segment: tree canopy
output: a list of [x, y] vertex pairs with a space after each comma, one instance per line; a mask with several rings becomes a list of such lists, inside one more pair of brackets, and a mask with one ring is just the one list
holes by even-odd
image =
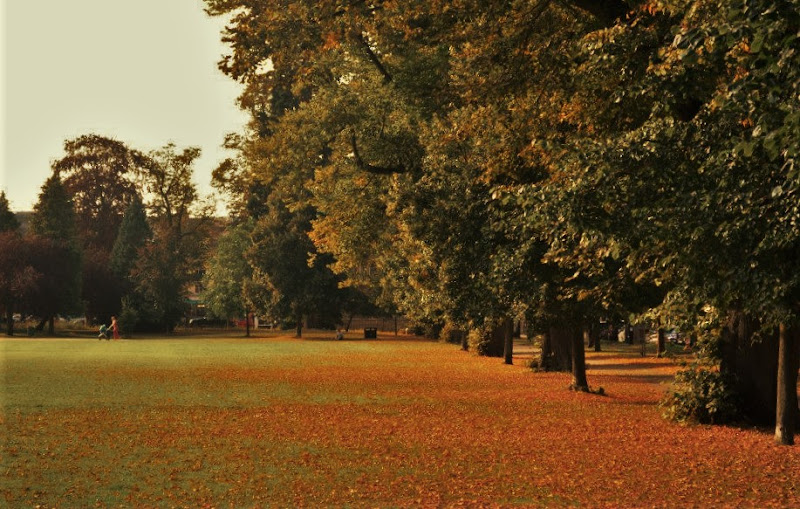
[[248, 199], [280, 200], [289, 211], [309, 210], [313, 247], [332, 256], [330, 267], [352, 286], [372, 287], [371, 293], [417, 319], [481, 327], [523, 313], [542, 327], [566, 329], [620, 316], [712, 334], [731, 312], [752, 316], [767, 336], [781, 324], [795, 330], [800, 314], [797, 141], [798, 4], [793, 0], [604, 1], [320, 2], [285, 0], [278, 5], [254, 0], [205, 0], [210, 15], [232, 15], [222, 38], [232, 49], [219, 68], [245, 86], [239, 104], [251, 113], [250, 129], [240, 142], [239, 176], [250, 183]]

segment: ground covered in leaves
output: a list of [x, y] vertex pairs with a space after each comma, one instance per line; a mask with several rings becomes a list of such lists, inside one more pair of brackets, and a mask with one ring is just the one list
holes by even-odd
[[681, 426], [662, 420], [657, 403], [676, 368], [674, 361], [640, 357], [636, 351], [587, 352], [590, 385], [604, 387], [606, 396], [570, 392], [568, 375], [531, 372], [518, 357], [516, 366], [462, 352], [456, 346], [411, 339], [393, 339], [332, 341], [323, 336], [301, 340], [272, 336], [254, 338], [185, 338], [109, 341], [82, 339], [0, 341], [3, 382], [2, 502], [11, 507], [320, 507], [445, 507], [568, 506], [613, 507], [800, 506], [800, 447], [776, 447], [768, 431], [735, 427]]

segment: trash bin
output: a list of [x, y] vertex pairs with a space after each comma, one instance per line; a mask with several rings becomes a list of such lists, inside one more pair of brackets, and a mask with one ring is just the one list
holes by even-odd
[[376, 339], [377, 337], [377, 328], [365, 328], [364, 331], [364, 338], [367, 339]]

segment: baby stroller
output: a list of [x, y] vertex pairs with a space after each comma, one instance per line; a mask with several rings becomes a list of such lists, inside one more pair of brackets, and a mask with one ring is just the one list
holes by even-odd
[[109, 336], [108, 334], [110, 330], [105, 324], [104, 324], [100, 326], [99, 331], [98, 340], [100, 340], [104, 339], [109, 340]]

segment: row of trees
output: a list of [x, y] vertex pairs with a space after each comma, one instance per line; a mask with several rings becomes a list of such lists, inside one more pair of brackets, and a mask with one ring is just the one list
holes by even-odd
[[55, 315], [85, 315], [89, 323], [106, 322], [112, 314], [119, 316], [123, 330], [171, 330], [185, 315], [184, 296], [188, 283], [198, 279], [208, 246], [213, 206], [200, 198], [192, 181], [192, 163], [201, 154], [198, 148], [179, 149], [171, 144], [146, 154], [128, 147], [122, 142], [98, 135], [86, 135], [64, 142], [65, 155], [53, 164], [53, 173], [43, 185], [27, 232], [22, 232], [4, 194], [0, 196], [0, 305], [7, 323], [7, 334], [13, 334], [13, 313], [41, 318], [39, 329], [49, 320], [52, 335]]
[[[491, 338], [504, 338], [506, 358], [510, 360], [510, 319], [525, 315], [545, 337], [543, 364], [573, 367], [575, 388], [586, 390], [582, 334], [603, 319], [645, 318], [657, 327], [676, 326], [718, 347], [720, 377], [734, 374], [732, 385], [741, 398], [740, 409], [755, 420], [777, 420], [776, 439], [790, 444], [797, 416], [798, 319], [800, 315], [800, 224], [798, 155], [800, 59], [800, 7], [796, 0], [603, 0], [406, 1], [206, 0], [208, 14], [231, 17], [222, 38], [232, 49], [219, 68], [245, 86], [238, 104], [252, 114], [247, 134], [228, 141], [240, 154], [215, 171], [215, 183], [232, 198], [229, 207], [246, 233], [251, 282], [273, 304], [287, 295], [282, 273], [304, 278], [304, 288], [344, 286], [433, 327], [448, 324], [470, 331], [476, 345], [491, 345]], [[290, 299], [298, 315], [320, 307], [319, 291]], [[284, 255], [285, 268], [270, 262]]]

